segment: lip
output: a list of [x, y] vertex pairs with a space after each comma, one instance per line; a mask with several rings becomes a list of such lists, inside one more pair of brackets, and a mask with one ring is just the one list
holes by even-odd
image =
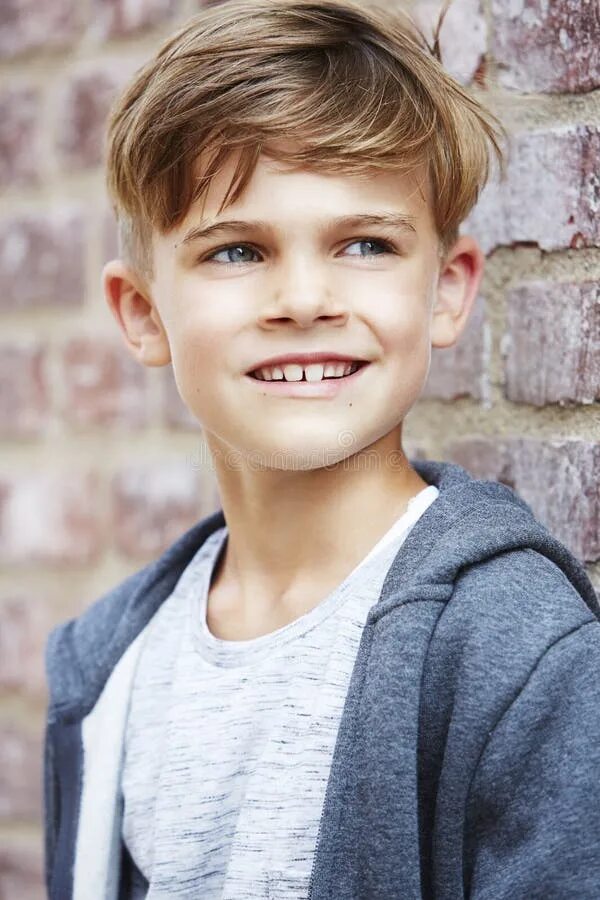
[[371, 366], [368, 362], [350, 375], [337, 378], [331, 378], [315, 382], [300, 381], [294, 382], [287, 382], [282, 380], [266, 381], [254, 378], [247, 374], [243, 376], [245, 380], [265, 395], [270, 394], [283, 397], [312, 398], [319, 398], [328, 399], [336, 396], [345, 389], [354, 385], [360, 378], [363, 373]]
[[254, 365], [246, 371], [247, 376], [251, 372], [261, 368], [295, 363], [305, 366], [313, 363], [317, 363], [329, 361], [357, 362], [370, 362], [362, 357], [346, 354], [342, 354], [331, 351], [331, 352], [289, 353], [270, 357]]

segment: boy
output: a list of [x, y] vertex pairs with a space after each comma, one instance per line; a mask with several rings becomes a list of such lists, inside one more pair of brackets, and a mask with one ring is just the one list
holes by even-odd
[[487, 177], [488, 144], [501, 156], [495, 119], [444, 72], [435, 54], [404, 16], [335, 0], [236, 0], [206, 9], [168, 42], [119, 99], [109, 127], [108, 177], [120, 228], [123, 258], [107, 263], [103, 277], [106, 298], [133, 357], [146, 367], [172, 364], [179, 393], [202, 426], [215, 466], [223, 509], [195, 524], [158, 559], [113, 588], [83, 615], [52, 632], [47, 653], [50, 700], [46, 746], [47, 887], [52, 900], [115, 898], [281, 898], [397, 900], [600, 897], [600, 608], [584, 569], [506, 485], [473, 479], [458, 465], [408, 460], [401, 449], [402, 422], [425, 385], [432, 347], [450, 347], [462, 333], [481, 280], [484, 258], [474, 238], [457, 233]]

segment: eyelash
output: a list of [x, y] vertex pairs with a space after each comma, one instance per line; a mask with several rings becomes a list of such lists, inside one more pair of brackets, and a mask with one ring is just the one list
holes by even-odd
[[[243, 243], [232, 243], [213, 250], [210, 255], [199, 260], [199, 262], [209, 262], [222, 267], [238, 267], [243, 265], [254, 264], [247, 261], [235, 262], [216, 262], [212, 257], [229, 249], [242, 247], [250, 249], [257, 253], [261, 252], [251, 244]], [[370, 243], [377, 244], [385, 249], [385, 254], [368, 254], [366, 257], [360, 256], [358, 258], [364, 259], [370, 256], [378, 256], [390, 253], [397, 253], [396, 249], [389, 241], [368, 237], [363, 237], [352, 240], [347, 246], [351, 246], [357, 243]]]

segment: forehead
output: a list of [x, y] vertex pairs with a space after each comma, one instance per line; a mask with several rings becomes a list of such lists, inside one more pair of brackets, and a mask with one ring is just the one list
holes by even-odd
[[[256, 214], [264, 218], [292, 205], [295, 212], [317, 210], [322, 207], [325, 212], [334, 205], [340, 215], [354, 213], [372, 205], [389, 207], [427, 219], [431, 210], [431, 191], [426, 167], [424, 163], [413, 168], [410, 172], [384, 171], [374, 166], [367, 170], [362, 169], [347, 174], [338, 172], [325, 164], [305, 166], [292, 165], [270, 154], [260, 154], [247, 186], [234, 203], [228, 202], [224, 210]], [[239, 155], [230, 153], [219, 172], [213, 177], [206, 195], [191, 204], [182, 227], [199, 218], [218, 219], [219, 210], [235, 176]], [[201, 177], [204, 169], [203, 160], [202, 155], [196, 160], [194, 171], [195, 177]]]

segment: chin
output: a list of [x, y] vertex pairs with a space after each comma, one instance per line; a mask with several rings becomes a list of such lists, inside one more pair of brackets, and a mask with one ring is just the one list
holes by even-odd
[[[303, 446], [288, 439], [285, 443], [287, 449], [281, 445], [274, 445], [270, 448], [263, 447], [239, 452], [245, 457], [250, 468], [256, 470], [299, 471], [308, 471], [334, 467], [345, 460], [350, 459], [359, 449], [355, 446], [342, 446], [335, 441], [320, 444], [314, 441], [309, 444], [305, 441]], [[351, 432], [344, 432], [340, 437], [343, 445], [344, 439], [349, 440], [354, 444], [354, 437]]]

